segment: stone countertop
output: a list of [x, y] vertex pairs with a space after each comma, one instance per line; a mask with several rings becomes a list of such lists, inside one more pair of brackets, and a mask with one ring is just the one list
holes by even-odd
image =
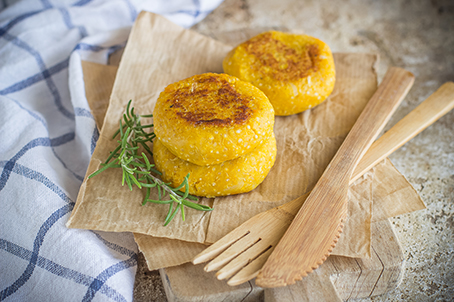
[[[331, 1], [327, 0], [279, 0], [225, 0], [215, 11], [191, 29], [228, 43], [236, 42], [229, 39], [233, 34], [244, 33], [246, 39], [252, 33], [272, 29], [284, 29], [303, 32], [325, 41], [334, 52], [358, 52], [377, 53], [381, 56], [377, 74], [380, 81], [389, 66], [399, 66], [411, 71], [416, 77], [415, 84], [386, 127], [388, 129], [423, 101], [446, 81], [454, 81], [454, 1], [448, 0], [415, 1], [395, 0], [380, 1], [366, 0]], [[360, 301], [445, 301], [454, 299], [454, 111], [453, 110], [389, 157], [396, 167], [416, 189], [426, 204], [428, 209], [390, 219], [403, 247], [406, 264], [403, 280], [398, 288], [384, 295], [367, 298]], [[136, 301], [166, 301], [158, 273], [146, 270], [143, 259], [139, 263], [134, 297]]]

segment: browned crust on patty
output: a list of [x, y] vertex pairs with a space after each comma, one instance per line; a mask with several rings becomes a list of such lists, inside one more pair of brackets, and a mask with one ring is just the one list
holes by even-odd
[[[195, 126], [200, 125], [207, 125], [224, 126], [236, 124], [239, 125], [246, 123], [253, 113], [251, 106], [251, 97], [243, 95], [236, 90], [234, 86], [225, 79], [221, 77], [211, 76], [200, 77], [191, 85], [180, 87], [176, 90], [171, 92], [167, 100], [167, 110], [173, 110], [175, 114], [189, 123]], [[195, 100], [200, 103], [196, 106], [193, 106]]]
[[270, 76], [275, 79], [281, 81], [293, 81], [298, 79], [307, 77], [312, 72], [316, 71], [317, 68], [315, 62], [316, 59], [319, 54], [319, 48], [315, 45], [309, 45], [304, 48], [302, 52], [297, 51], [296, 49], [292, 48], [281, 41], [273, 38], [272, 33], [269, 32], [258, 36], [244, 43], [246, 51], [255, 56], [263, 66], [270, 68]]

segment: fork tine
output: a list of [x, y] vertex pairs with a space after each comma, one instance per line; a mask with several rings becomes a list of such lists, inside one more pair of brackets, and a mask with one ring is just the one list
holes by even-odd
[[245, 236], [249, 235], [249, 231], [244, 229], [238, 228], [229, 233], [200, 253], [192, 260], [192, 264], [198, 264], [209, 261], [218, 256], [227, 249], [233, 244]]
[[217, 272], [216, 275], [219, 280], [221, 280], [229, 278], [235, 274], [250, 263], [255, 259], [268, 250], [268, 249], [277, 244], [278, 240], [275, 242], [270, 242], [265, 240], [261, 240], [240, 254], [226, 265]]
[[246, 282], [256, 277], [274, 249], [276, 247], [274, 246], [269, 249], [251, 262], [242, 269], [234, 276], [226, 283], [231, 286], [235, 286]]
[[244, 237], [253, 232], [253, 233], [260, 229], [264, 223], [266, 224], [268, 220], [265, 218], [269, 216], [267, 212], [262, 212], [243, 223], [241, 226], [234, 229], [229, 233], [220, 239], [196, 256], [192, 261], [193, 264], [198, 264], [209, 261], [218, 256], [237, 241], [241, 240]]
[[244, 236], [229, 247], [223, 252], [205, 266], [205, 271], [209, 272], [214, 270], [218, 270], [240, 254], [255, 244], [261, 239], [259, 237], [248, 235]]

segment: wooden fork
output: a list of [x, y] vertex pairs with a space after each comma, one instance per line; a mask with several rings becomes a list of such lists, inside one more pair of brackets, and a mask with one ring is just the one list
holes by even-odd
[[[227, 283], [232, 286], [246, 282], [256, 277], [260, 270], [288, 227], [309, 194], [307, 194], [281, 206], [259, 214], [251, 218], [209, 247], [194, 258], [193, 263], [197, 264], [213, 260], [205, 266], [206, 271], [219, 270], [216, 277], [221, 280], [232, 277]], [[350, 184], [360, 177], [370, 169], [449, 111], [454, 107], [454, 83], [448, 82], [442, 86], [426, 100], [400, 121], [373, 144], [363, 157], [353, 173]]]

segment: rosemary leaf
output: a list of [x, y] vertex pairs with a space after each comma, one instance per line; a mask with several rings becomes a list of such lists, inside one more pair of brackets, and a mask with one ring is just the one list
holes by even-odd
[[136, 174], [147, 175], [149, 175], [150, 172], [146, 171], [136, 170], [138, 171], [135, 171]]
[[160, 200], [146, 199], [147, 203], [148, 202], [159, 204], [169, 204], [173, 203], [173, 200]]
[[182, 196], [182, 200], [186, 199], [189, 194], [189, 185], [188, 181], [189, 175], [190, 174], [186, 175], [184, 179], [185, 191], [184, 195]]
[[130, 190], [132, 191], [132, 186], [130, 178], [130, 175], [127, 174], [125, 178], [126, 180], [126, 182]]
[[166, 217], [164, 222], [164, 226], [165, 226], [169, 223], [171, 219], [170, 218], [172, 214], [173, 207], [173, 203], [170, 203], [168, 213]]
[[112, 137], [113, 140], [120, 132], [120, 129], [118, 129], [114, 134]]
[[126, 113], [129, 118], [131, 118], [130, 111], [130, 107], [132, 100], [130, 100], [127, 105], [126, 112]]
[[161, 191], [162, 191], [161, 186], [157, 186], [158, 190], [158, 197], [160, 201], [162, 198], [162, 197], [161, 194], [162, 196]]
[[[122, 121], [120, 118], [119, 124], [120, 122], [120, 127], [118, 131], [119, 131], [120, 135], [120, 137], [123, 137], [124, 135], [123, 127], [125, 127], [122, 125]], [[124, 126], [126, 127], [126, 125]]]
[[164, 224], [164, 226], [167, 226], [173, 219], [179, 210], [180, 208], [178, 205], [170, 217], [167, 218]]
[[152, 167], [149, 169], [149, 171], [154, 173], [158, 175], [162, 175], [162, 173], [161, 172], [157, 170]]
[[170, 198], [175, 202], [179, 204], [181, 204], [181, 198], [180, 200], [175, 197], [172, 195], [170, 195]]
[[182, 203], [186, 206], [192, 208], [196, 210], [203, 211], [209, 211], [214, 210], [211, 207], [204, 205], [196, 203], [195, 203], [185, 200], [184, 199]]
[[144, 167], [146, 167], [146, 165], [136, 161], [131, 161], [131, 165], [138, 167], [146, 168]]
[[140, 143], [148, 153], [152, 156], [153, 156], [153, 154], [149, 147], [145, 144], [145, 143], [141, 142]]
[[133, 182], [139, 187], [140, 190], [142, 187], [141, 183], [138, 181], [134, 175], [131, 175], [130, 178], [132, 181]]
[[132, 124], [130, 120], [128, 119], [126, 114], [123, 114], [123, 119], [125, 123], [126, 126], [131, 127], [131, 123]]
[[155, 183], [150, 184], [148, 183], [142, 183], [142, 186], [148, 188], [153, 188], [157, 186], [157, 184]]
[[184, 181], [177, 187], [172, 189], [175, 191], [179, 191], [182, 187], [183, 188], [184, 185], [185, 187], [185, 181]]
[[148, 159], [144, 153], [142, 151], [142, 156], [146, 164], [147, 170], [150, 170], [152, 166], [151, 165]]
[[[112, 162], [103, 166], [102, 168], [96, 171], [89, 176], [87, 177], [90, 178], [91, 178], [102, 172], [107, 169], [110, 168], [115, 165], [115, 161], [113, 162]], [[117, 162], [117, 159], [116, 160]]]
[[140, 130], [138, 129], [150, 128], [154, 126], [151, 124], [150, 125], [140, 126], [134, 128]]
[[131, 128], [128, 127], [124, 135], [123, 136], [122, 143], [121, 147], [122, 145], [122, 149], [125, 149], [126, 147], [127, 140], [130, 132], [131, 132]]
[[140, 148], [137, 146], [135, 147], [126, 147], [126, 150], [131, 151], [137, 150]]
[[184, 205], [183, 204], [179, 204], [181, 205], [179, 206], [181, 211], [182, 219], [184, 222], [185, 220]]
[[[198, 198], [194, 196], [189, 194], [186, 198], [192, 200], [197, 201], [198, 199]], [[183, 192], [179, 191], [175, 191], [175, 193], [182, 197], [184, 194]]]
[[115, 155], [116, 157], [117, 152], [120, 150], [121, 146], [120, 144], [119, 146], [117, 146], [115, 150], [112, 152], [110, 152], [110, 154], [106, 161], [105, 160], [106, 165]]

